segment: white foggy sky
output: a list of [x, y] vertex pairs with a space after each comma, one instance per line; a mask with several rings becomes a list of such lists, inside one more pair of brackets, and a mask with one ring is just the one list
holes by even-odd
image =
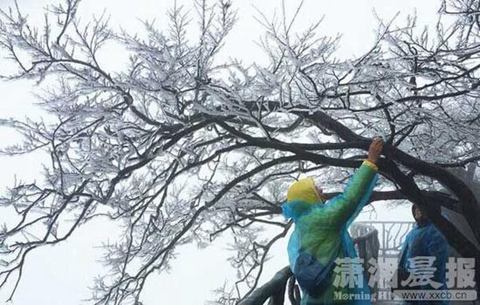
[[[76, 305], [90, 296], [89, 290], [96, 275], [102, 272], [102, 266], [97, 262], [103, 251], [97, 247], [103, 242], [115, 239], [116, 228], [107, 222], [97, 221], [79, 229], [68, 242], [58, 246], [44, 248], [32, 254], [27, 262], [23, 277], [12, 305]], [[371, 47], [374, 40], [377, 21], [373, 14], [373, 9], [387, 21], [400, 11], [401, 15], [397, 20], [401, 24], [407, 14], [417, 11], [420, 24], [434, 24], [440, 0], [305, 0], [297, 25], [299, 30], [324, 15], [325, 19], [319, 29], [322, 34], [330, 35], [343, 34], [338, 55], [342, 57], [359, 56]], [[235, 272], [228, 266], [225, 240], [219, 240], [205, 250], [198, 250], [193, 246], [184, 247], [178, 250], [180, 254], [172, 266], [172, 273], [152, 277], [146, 286], [143, 299], [144, 305], [163, 304], [189, 305], [202, 303], [213, 298], [211, 291], [220, 286], [227, 280], [234, 281]], [[281, 0], [244, 1], [233, 0], [234, 7], [238, 9], [238, 20], [236, 26], [229, 36], [222, 56], [243, 59], [245, 63], [260, 62], [266, 60], [255, 43], [263, 29], [255, 20], [256, 8], [271, 17], [275, 8], [281, 14]], [[139, 19], [157, 19], [158, 24], [165, 23], [165, 10], [173, 5], [173, 0], [138, 0], [134, 1], [118, 0], [82, 0], [80, 15], [85, 21], [93, 14], [100, 14], [105, 10], [111, 17], [111, 24], [116, 27], [120, 25], [131, 33], [141, 30]], [[9, 117], [22, 118], [26, 116], [37, 117], [41, 114], [34, 106], [33, 83], [25, 81], [13, 83], [0, 82], [0, 119]], [[27, 180], [35, 178], [41, 169], [41, 158], [38, 153], [10, 159], [0, 155], [0, 189], [12, 185], [14, 176]], [[271, 251], [273, 258], [266, 266], [263, 281], [268, 280], [274, 272], [287, 264], [285, 242], [279, 242]], [[36, 0], [18, 0], [19, 6], [36, 20], [43, 20], [43, 6], [56, 1]], [[392, 211], [376, 204], [379, 219], [409, 219], [409, 209], [401, 208]], [[124, 58], [124, 54], [109, 54], [103, 60], [107, 70], [118, 68]], [[11, 131], [0, 129], [1, 146], [14, 143], [17, 139]], [[285, 0], [289, 17], [301, 1]], [[8, 0], [0, 0], [0, 8], [4, 9], [14, 2]], [[8, 296], [5, 288], [0, 294], [0, 305]], [[0, 52], [0, 70], [8, 66]], [[0, 209], [0, 222], [9, 216]], [[179, 0], [178, 4], [187, 3], [188, 8], [193, 1]], [[361, 215], [361, 219], [368, 219], [371, 215]]]

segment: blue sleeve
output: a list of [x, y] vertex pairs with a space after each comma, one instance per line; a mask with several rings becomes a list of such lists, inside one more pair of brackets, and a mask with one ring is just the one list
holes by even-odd
[[440, 232], [432, 226], [432, 231], [430, 237], [426, 242], [426, 247], [428, 252], [430, 256], [434, 256], [435, 258], [434, 266], [436, 269], [434, 280], [445, 285], [445, 279], [446, 265], [448, 258], [448, 244], [446, 240]]

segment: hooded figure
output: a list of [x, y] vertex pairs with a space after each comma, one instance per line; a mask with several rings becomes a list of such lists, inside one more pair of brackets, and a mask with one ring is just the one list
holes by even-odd
[[[287, 201], [282, 207], [284, 216], [293, 220], [295, 227], [288, 244], [288, 251], [290, 266], [295, 275], [298, 264], [303, 263], [305, 254], [310, 260], [317, 260], [321, 266], [327, 267], [322, 270], [331, 269], [324, 276], [322, 287], [310, 294], [306, 288], [307, 285], [301, 283], [296, 273], [296, 275], [302, 289], [302, 305], [327, 304], [371, 304], [369, 289], [362, 271], [360, 275], [352, 269], [349, 276], [357, 276], [357, 282], [355, 287], [348, 287], [338, 282], [334, 283], [339, 270], [334, 268], [336, 259], [357, 257], [353, 242], [348, 232], [348, 228], [363, 207], [368, 201], [377, 180], [377, 167], [374, 162], [366, 160], [351, 178], [343, 193], [329, 200], [325, 198], [321, 189], [316, 186], [313, 177], [302, 179], [292, 184], [288, 190]], [[378, 155], [383, 147], [383, 142], [374, 139], [373, 146], [376, 141]], [[369, 160], [377, 160], [378, 156], [371, 158], [369, 152]], [[354, 299], [345, 300], [344, 295]], [[319, 266], [316, 270], [321, 270]]]
[[[401, 251], [398, 269], [399, 284], [402, 290], [414, 289], [415, 290], [439, 290], [446, 289], [446, 266], [448, 259], [449, 248], [448, 243], [442, 234], [432, 223], [421, 210], [417, 205], [412, 205], [412, 213], [416, 223], [414, 227], [407, 235]], [[419, 279], [415, 274], [417, 272], [422, 272], [419, 267], [415, 267], [415, 260], [426, 258], [432, 260], [430, 265], [434, 268], [431, 274], [423, 277]], [[444, 300], [440, 301], [436, 300], [414, 300], [410, 301], [405, 301], [404, 304], [415, 305], [445, 305], [450, 303]]]

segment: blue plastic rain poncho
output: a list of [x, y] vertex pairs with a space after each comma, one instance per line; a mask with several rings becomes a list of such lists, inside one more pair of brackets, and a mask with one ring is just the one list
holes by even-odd
[[[408, 279], [409, 271], [413, 271], [412, 261], [408, 260], [420, 257], [430, 257], [435, 258], [432, 265], [435, 269], [434, 276], [428, 279], [434, 282], [442, 285], [440, 286], [435, 284], [438, 290], [446, 289], [446, 265], [448, 258], [449, 247], [445, 238], [431, 222], [429, 221], [423, 224], [417, 224], [408, 234], [403, 245], [399, 262], [399, 268], [400, 280], [405, 280], [403, 289], [427, 290], [434, 289], [430, 284], [420, 286], [410, 287], [411, 283]], [[426, 300], [424, 301], [405, 301], [404, 304], [415, 305], [422, 305], [426, 304], [437, 305], [441, 305], [448, 304], [448, 301], [438, 301]]]
[[[294, 221], [295, 227], [288, 244], [288, 251], [290, 266], [293, 271], [300, 252], [305, 251], [314, 257], [323, 265], [327, 265], [338, 258], [351, 257], [357, 257], [352, 240], [348, 232], [348, 228], [363, 207], [368, 201], [377, 179], [375, 164], [365, 161], [352, 177], [343, 193], [325, 202], [319, 195], [311, 178], [303, 179], [293, 184], [289, 189], [286, 203], [282, 206], [283, 214]], [[369, 297], [369, 288], [362, 274], [363, 287], [349, 288], [334, 287], [334, 274], [327, 281], [329, 286], [322, 290], [321, 295], [311, 296], [302, 287], [302, 305], [325, 304], [371, 304]], [[338, 300], [339, 293], [360, 296], [366, 296], [368, 300], [361, 300], [361, 297], [351, 300]]]

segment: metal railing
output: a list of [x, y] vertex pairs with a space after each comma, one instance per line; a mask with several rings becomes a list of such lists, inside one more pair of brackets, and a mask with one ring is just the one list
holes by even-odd
[[[415, 223], [412, 221], [362, 221], [360, 222], [355, 222], [352, 226], [351, 230], [352, 234], [356, 230], [362, 230], [360, 229], [356, 229], [356, 226], [361, 228], [364, 227], [369, 227], [374, 228], [378, 232], [379, 250], [378, 257], [396, 257], [399, 255], [403, 241], [405, 240], [406, 235], [410, 232], [413, 227]], [[361, 236], [362, 234], [356, 235]]]

